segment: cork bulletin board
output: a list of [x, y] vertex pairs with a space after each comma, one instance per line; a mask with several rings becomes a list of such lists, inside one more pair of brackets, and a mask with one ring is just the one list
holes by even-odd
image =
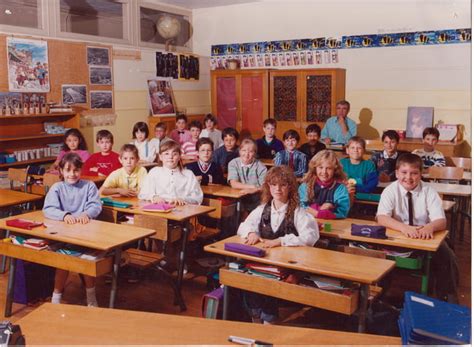
[[[111, 85], [91, 85], [89, 78], [89, 66], [87, 62], [87, 47], [95, 47], [108, 48], [109, 52], [109, 65], [113, 77], [112, 63], [112, 47], [106, 45], [90, 44], [83, 42], [73, 42], [49, 39], [41, 39], [48, 42], [48, 54], [49, 70], [50, 92], [47, 93], [47, 101], [61, 103], [62, 101], [62, 85], [85, 85], [87, 90], [87, 103], [72, 105], [81, 115], [90, 117], [95, 115], [114, 114], [115, 112], [114, 106], [115, 98], [113, 91], [113, 78]], [[8, 70], [6, 39], [7, 35], [0, 35], [0, 92], [8, 92]], [[112, 92], [112, 108], [91, 109], [91, 91], [108, 91]], [[14, 37], [36, 40], [41, 40], [36, 38], [17, 36]]]

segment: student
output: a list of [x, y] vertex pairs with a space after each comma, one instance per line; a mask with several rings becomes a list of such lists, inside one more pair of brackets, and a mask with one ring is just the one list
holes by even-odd
[[348, 140], [353, 137], [357, 134], [357, 126], [355, 122], [351, 119], [347, 117], [350, 110], [350, 104], [347, 100], [343, 100], [336, 103], [336, 116], [333, 116], [327, 120], [323, 129], [321, 135], [325, 144], [328, 145], [332, 143], [339, 144], [347, 144]]
[[[446, 220], [440, 196], [433, 188], [421, 181], [423, 165], [421, 158], [415, 154], [408, 153], [400, 155], [396, 163], [396, 174], [397, 180], [383, 190], [377, 212], [376, 219], [378, 223], [388, 228], [399, 231], [408, 238], [421, 239], [432, 239], [434, 232], [446, 229]], [[459, 272], [454, 253], [444, 240], [432, 259], [432, 269], [434, 274], [435, 286], [437, 297], [455, 303], [457, 302], [457, 285], [459, 278]]]
[[216, 117], [211, 114], [207, 114], [204, 119], [204, 123], [205, 129], [203, 129], [200, 135], [201, 139], [203, 137], [207, 137], [211, 139], [212, 140], [214, 144], [214, 148], [216, 149], [222, 146], [223, 144], [222, 136], [222, 132], [219, 130], [214, 128], [217, 126], [217, 121]]
[[191, 140], [191, 135], [190, 131], [186, 129], [187, 123], [188, 121], [186, 115], [182, 114], [178, 114], [176, 117], [176, 128], [171, 132], [170, 137], [173, 140], [181, 145]]
[[231, 161], [239, 156], [237, 142], [239, 138], [239, 133], [233, 128], [229, 127], [224, 129], [222, 133], [222, 137], [224, 145], [218, 148], [213, 152], [213, 156], [212, 161], [218, 164], [221, 168], [224, 173], [227, 173], [228, 165]]
[[312, 158], [320, 151], [321, 151], [327, 148], [323, 143], [319, 142], [321, 135], [321, 128], [316, 124], [310, 124], [306, 129], [306, 134], [308, 142], [303, 144], [298, 150], [305, 154], [307, 158], [308, 164]]
[[[237, 232], [240, 237], [245, 239], [246, 244], [253, 245], [260, 242], [264, 248], [269, 248], [283, 246], [313, 246], [319, 238], [318, 226], [315, 219], [302, 208], [300, 208], [297, 190], [297, 183], [292, 171], [288, 167], [280, 166], [269, 170], [262, 186], [262, 194], [261, 205], [254, 209], [239, 227]], [[272, 323], [278, 318], [278, 299], [254, 293], [245, 292], [244, 297], [245, 304], [249, 310], [253, 322], [264, 323]]]
[[148, 139], [149, 133], [148, 125], [144, 122], [137, 122], [133, 128], [132, 134], [134, 141], [129, 143], [135, 145], [139, 152], [139, 157], [141, 162], [154, 162], [156, 159], [156, 150], [155, 146], [151, 145]]
[[283, 137], [285, 149], [277, 153], [274, 159], [275, 166], [283, 165], [287, 165], [293, 170], [296, 177], [299, 178], [303, 177], [307, 170], [307, 162], [306, 155], [296, 149], [298, 143], [300, 139], [299, 133], [294, 130], [290, 129], [283, 134]]
[[55, 162], [51, 166], [48, 170], [48, 172], [53, 172], [57, 170], [60, 162], [65, 155], [70, 152], [78, 154], [83, 162], [87, 161], [90, 155], [87, 149], [87, 145], [85, 140], [81, 132], [77, 128], [73, 128], [66, 131], [63, 138], [63, 143], [62, 148]]
[[355, 188], [355, 192], [372, 193], [378, 185], [378, 173], [373, 162], [369, 160], [363, 160], [363, 156], [365, 151], [365, 140], [358, 136], [354, 136], [349, 140], [346, 151], [349, 157], [341, 159], [340, 162], [347, 177], [356, 181]]
[[161, 144], [170, 139], [170, 138], [166, 136], [167, 130], [167, 128], [166, 123], [162, 122], [158, 122], [155, 126], [155, 136], [154, 138], [150, 140], [150, 144], [155, 147], [155, 152], [159, 154], [159, 150], [160, 144]]
[[[50, 219], [63, 221], [68, 224], [86, 224], [92, 219], [96, 218], [100, 213], [102, 209], [97, 188], [93, 182], [86, 180], [80, 180], [83, 163], [80, 157], [77, 153], [67, 153], [61, 160], [59, 164], [59, 169], [60, 175], [63, 180], [52, 185], [45, 198], [43, 210], [44, 216]], [[56, 269], [54, 290], [52, 296], [52, 303], [59, 304], [62, 296], [69, 271]], [[84, 279], [88, 306], [98, 307], [95, 291], [95, 278], [90, 276], [84, 275]]]
[[184, 143], [181, 147], [183, 155], [183, 159], [193, 160], [197, 160], [198, 153], [196, 148], [196, 144], [200, 136], [199, 136], [201, 132], [202, 126], [201, 122], [197, 120], [193, 120], [190, 124], [190, 127], [189, 125], [191, 136], [191, 140]]
[[346, 178], [341, 165], [335, 153], [329, 150], [324, 150], [317, 153], [312, 159], [309, 164], [309, 169], [300, 186], [298, 191], [301, 204], [301, 207], [306, 208], [309, 213], [318, 218], [332, 219], [337, 218], [347, 218], [350, 207], [350, 200], [349, 193], [344, 183]]
[[273, 159], [278, 152], [284, 150], [283, 142], [276, 138], [275, 134], [277, 123], [275, 119], [268, 118], [264, 121], [263, 126], [264, 136], [257, 140], [257, 146], [258, 150], [257, 153], [259, 159]]
[[446, 166], [444, 155], [439, 151], [434, 149], [439, 139], [439, 130], [433, 127], [429, 127], [424, 129], [423, 134], [423, 149], [415, 149], [412, 153], [417, 155], [421, 157], [423, 162], [423, 167], [425, 170], [432, 166], [442, 167]]
[[259, 194], [267, 172], [267, 169], [263, 163], [256, 159], [257, 146], [254, 140], [250, 139], [244, 139], [241, 143], [239, 149], [239, 157], [232, 160], [228, 166], [228, 175], [227, 179], [232, 188], [242, 189], [248, 194], [241, 199], [242, 205], [242, 210], [249, 212], [256, 208], [259, 202], [260, 198]]
[[145, 178], [139, 194], [138, 198], [142, 200], [148, 200], [155, 203], [166, 202], [179, 206], [187, 204], [201, 204], [203, 199], [203, 193], [198, 181], [192, 171], [183, 168], [181, 161], [181, 152], [180, 145], [174, 141], [167, 141], [160, 147], [159, 158], [159, 166], [152, 169]]
[[107, 176], [114, 171], [120, 168], [121, 166], [118, 153], [112, 151], [113, 143], [114, 142], [113, 135], [110, 131], [106, 130], [99, 130], [96, 135], [96, 142], [100, 150], [100, 152], [95, 153], [90, 156], [84, 164], [83, 171], [82, 171], [85, 176]]
[[382, 135], [382, 139], [384, 150], [382, 151], [375, 151], [372, 155], [371, 159], [377, 169], [379, 173], [379, 182], [388, 182], [396, 180], [395, 171], [396, 162], [398, 158], [402, 153], [397, 150], [397, 148], [400, 138], [397, 132], [393, 130], [386, 130]]
[[187, 164], [186, 168], [192, 171], [201, 185], [216, 184], [225, 184], [225, 180], [220, 166], [214, 162], [212, 162], [213, 144], [212, 139], [204, 137], [206, 138], [201, 138], [197, 141], [196, 148], [198, 152], [198, 161]]
[[100, 194], [105, 195], [112, 195], [119, 194], [120, 196], [131, 197], [136, 197], [147, 174], [147, 172], [145, 168], [138, 166], [139, 160], [139, 155], [138, 150], [133, 144], [124, 144], [121, 149], [119, 158], [122, 168], [116, 170], [107, 177], [100, 189]]

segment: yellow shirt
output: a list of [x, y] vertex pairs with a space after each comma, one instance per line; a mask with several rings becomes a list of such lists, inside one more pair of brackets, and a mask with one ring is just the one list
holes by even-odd
[[108, 176], [103, 184], [103, 187], [108, 188], [114, 188], [133, 189], [139, 191], [144, 179], [147, 175], [147, 171], [144, 167], [137, 166], [132, 173], [128, 175], [125, 169], [121, 168], [114, 171]]

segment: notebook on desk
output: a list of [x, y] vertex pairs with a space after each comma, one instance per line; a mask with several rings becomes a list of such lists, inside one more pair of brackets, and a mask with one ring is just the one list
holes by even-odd
[[149, 204], [142, 207], [143, 212], [144, 211], [153, 212], [167, 213], [170, 212], [174, 209], [174, 205], [173, 205], [166, 203], [152, 203], [154, 204]]
[[103, 205], [113, 207], [124, 208], [128, 208], [132, 206], [132, 205], [133, 204], [120, 201], [114, 200], [110, 198], [107, 197], [101, 198]]

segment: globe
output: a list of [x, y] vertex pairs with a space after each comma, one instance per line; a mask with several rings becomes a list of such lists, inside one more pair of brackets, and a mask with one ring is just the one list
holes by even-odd
[[181, 29], [181, 24], [179, 20], [175, 17], [167, 15], [160, 15], [157, 20], [157, 24], [156, 25], [158, 33], [165, 39], [170, 39], [174, 38], [180, 33]]

